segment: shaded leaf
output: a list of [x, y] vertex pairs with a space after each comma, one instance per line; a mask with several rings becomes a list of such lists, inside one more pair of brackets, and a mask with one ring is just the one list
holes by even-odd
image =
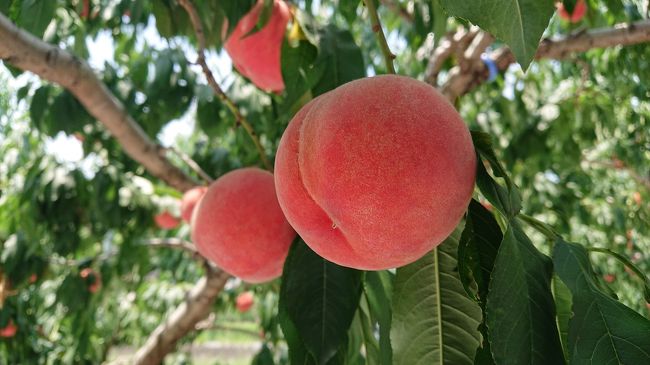
[[280, 294], [281, 305], [286, 311], [288, 317], [295, 326], [296, 332], [304, 345], [317, 360], [318, 364], [325, 364], [336, 355], [339, 349], [346, 341], [346, 334], [356, 311], [361, 293], [361, 272], [329, 262], [316, 254], [302, 240], [297, 240], [292, 246], [285, 263]]
[[565, 364], [555, 319], [555, 307], [550, 286], [552, 263], [550, 259], [538, 251], [516, 222], [511, 221], [505, 234], [497, 255], [492, 273], [486, 307], [486, 320], [492, 353], [497, 364]]
[[490, 278], [499, 247], [503, 237], [501, 230], [497, 222], [491, 213], [477, 201], [472, 198], [468, 208], [468, 213], [464, 230], [459, 243], [458, 256], [460, 278], [467, 293], [472, 296], [476, 295], [469, 289], [474, 281], [478, 287], [478, 295], [477, 300], [484, 306], [488, 291]]
[[624, 305], [601, 292], [596, 285], [592, 268], [586, 250], [581, 246], [558, 239], [555, 244], [553, 252], [553, 258], [556, 270], [559, 276], [571, 292], [573, 300], [572, 305], [573, 316], [569, 321], [568, 345], [571, 364], [650, 364], [650, 321]]
[[[471, 133], [475, 148], [480, 157], [477, 166], [477, 170], [476, 183], [484, 196], [500, 211], [506, 216], [511, 218], [518, 214], [521, 209], [521, 197], [515, 185], [511, 180], [506, 171], [502, 166], [495, 154], [493, 149], [490, 135], [481, 132], [473, 131]], [[489, 175], [482, 159], [488, 162], [495, 176], [504, 180], [506, 184], [505, 188], [498, 183]]]
[[349, 31], [339, 29], [332, 25], [329, 25], [321, 31], [318, 44], [319, 52], [315, 67], [323, 67], [324, 69], [322, 76], [312, 90], [315, 97], [350, 81], [365, 77], [365, 67], [361, 51], [354, 41], [353, 37]]
[[57, 5], [57, 1], [25, 0], [22, 3], [18, 24], [20, 27], [25, 29], [37, 37], [42, 38], [45, 31], [52, 19]]

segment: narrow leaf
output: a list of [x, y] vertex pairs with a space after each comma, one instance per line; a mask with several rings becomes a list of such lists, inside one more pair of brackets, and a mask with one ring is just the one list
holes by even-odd
[[573, 316], [569, 322], [568, 344], [571, 364], [650, 364], [650, 321], [624, 305], [608, 296], [598, 289], [594, 279], [594, 274], [586, 250], [580, 245], [565, 242], [558, 238], [554, 246], [553, 257], [557, 273], [573, 295], [573, 302], [572, 306]]
[[382, 365], [392, 364], [392, 346], [390, 340], [390, 334], [392, 318], [391, 305], [391, 300], [393, 289], [393, 275], [387, 271], [372, 271], [366, 272], [364, 284], [364, 291], [371, 315], [379, 326], [379, 334], [380, 360]]
[[474, 357], [480, 342], [479, 324], [481, 320], [480, 306], [466, 295], [457, 272], [457, 254], [459, 229], [439, 246], [416, 262], [398, 269], [394, 284], [391, 340], [393, 347], [393, 360], [395, 364], [452, 364], [456, 365], [473, 364]]
[[495, 261], [487, 299], [486, 318], [492, 353], [497, 364], [523, 364], [540, 365], [565, 363], [555, 320], [555, 308], [550, 286], [552, 264], [551, 259], [539, 252], [515, 221], [511, 221], [501, 244]]

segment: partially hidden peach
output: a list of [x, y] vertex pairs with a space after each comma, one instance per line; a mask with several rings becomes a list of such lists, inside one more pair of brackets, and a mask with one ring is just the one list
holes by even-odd
[[165, 211], [161, 213], [154, 216], [154, 220], [157, 226], [162, 229], [167, 229], [167, 230], [176, 228], [180, 223], [179, 219], [175, 217], [168, 211]]
[[192, 227], [191, 236], [199, 252], [205, 257], [211, 260], [225, 271], [250, 283], [256, 283], [268, 281], [281, 275], [284, 262], [291, 244], [296, 234], [285, 218], [279, 205], [275, 191], [273, 174], [257, 168], [244, 168], [229, 172], [212, 183], [198, 205], [192, 219]]
[[189, 223], [191, 220], [194, 209], [207, 190], [207, 187], [203, 186], [199, 186], [191, 189], [185, 192], [182, 198], [180, 207], [181, 211], [181, 218], [185, 221]]
[[279, 93], [284, 90], [284, 84], [282, 76], [280, 62], [282, 43], [286, 28], [291, 15], [287, 4], [281, 0], [274, 1], [272, 12], [267, 24], [261, 30], [249, 35], [256, 25], [263, 7], [264, 0], [259, 0], [255, 6], [242, 18], [226, 41], [224, 47], [230, 56], [236, 69], [243, 75], [249, 78], [255, 85], [264, 90]]
[[584, 0], [578, 0], [573, 10], [572, 14], [569, 14], [563, 3], [560, 0], [556, 5], [560, 18], [566, 21], [570, 21], [572, 23], [576, 23], [580, 21], [585, 15], [587, 10], [587, 6]]
[[248, 291], [242, 293], [237, 296], [236, 301], [236, 307], [239, 312], [243, 313], [247, 312], [251, 308], [254, 303], [254, 295], [252, 292]]
[[10, 319], [8, 323], [5, 327], [0, 329], [0, 337], [7, 338], [9, 338], [14, 337], [17, 332], [18, 329], [11, 319]]
[[443, 241], [455, 228], [466, 210], [473, 191], [476, 167], [476, 155], [468, 129], [452, 105], [433, 87], [409, 77], [386, 75], [352, 81], [314, 99], [300, 110], [290, 122], [282, 137], [277, 153], [275, 165], [276, 188], [280, 205], [290, 223], [311, 249], [326, 259], [343, 266], [366, 270], [378, 270], [402, 266], [415, 261]]

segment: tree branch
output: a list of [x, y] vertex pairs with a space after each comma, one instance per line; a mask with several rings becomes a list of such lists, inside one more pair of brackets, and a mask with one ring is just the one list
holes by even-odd
[[[553, 39], [544, 39], [540, 44], [535, 59], [564, 59], [575, 53], [583, 52], [596, 48], [633, 45], [650, 41], [650, 20], [644, 20], [630, 24], [620, 24], [610, 28], [600, 28], [581, 32], [565, 37]], [[474, 87], [486, 80], [490, 76], [487, 68], [483, 62], [475, 64], [468, 72], [460, 72], [460, 66], [456, 66], [449, 71], [450, 77], [441, 88], [444, 95], [453, 100], [469, 91]], [[489, 56], [501, 72], [505, 70], [516, 61], [509, 48], [503, 47], [492, 52]], [[471, 73], [471, 77], [467, 77], [467, 73]]]
[[206, 42], [201, 20], [196, 9], [190, 0], [179, 0], [179, 4], [185, 9], [189, 16], [195, 32], [198, 42], [198, 57], [197, 62], [201, 67], [207, 79], [209, 85], [215, 94], [229, 109], [235, 115], [236, 126], [241, 125], [246, 131], [254, 143], [262, 162], [266, 169], [272, 172], [273, 168], [268, 159], [259, 139], [252, 126], [248, 121], [241, 113], [233, 101], [226, 95], [217, 82], [213, 74], [208, 66], [205, 58]]
[[121, 103], [96, 76], [86, 62], [59, 48], [48, 44], [15, 26], [9, 19], [0, 13], [0, 59], [20, 69], [32, 72], [44, 79], [56, 83], [70, 91], [86, 109], [89, 113], [104, 125], [119, 142], [129, 156], [141, 164], [152, 174], [178, 190], [185, 191], [197, 185], [197, 183], [169, 161], [164, 155], [164, 149], [149, 138], [135, 121], [130, 117]]
[[199, 322], [208, 316], [215, 299], [223, 288], [230, 275], [210, 265], [206, 265], [206, 276], [200, 279], [191, 290], [184, 301], [153, 331], [146, 342], [137, 352], [134, 358], [134, 365], [156, 365], [161, 364], [165, 356], [174, 350], [177, 341], [193, 330]]

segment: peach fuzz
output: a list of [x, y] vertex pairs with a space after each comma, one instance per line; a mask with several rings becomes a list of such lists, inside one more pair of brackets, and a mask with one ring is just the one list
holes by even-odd
[[244, 168], [229, 172], [212, 183], [196, 208], [192, 220], [192, 238], [199, 252], [225, 271], [250, 283], [258, 283], [271, 280], [281, 275], [284, 262], [291, 244], [296, 234], [285, 218], [276, 198], [273, 175], [266, 171], [256, 168]]
[[185, 192], [182, 197], [180, 206], [181, 212], [181, 218], [185, 221], [189, 223], [191, 220], [194, 209], [207, 190], [207, 187], [203, 186], [199, 186], [191, 189]]
[[576, 3], [572, 14], [569, 14], [564, 5], [561, 1], [556, 4], [557, 9], [559, 15], [561, 19], [575, 23], [579, 22], [584, 16], [586, 14], [587, 6], [584, 0], [578, 0]]
[[444, 240], [455, 228], [466, 211], [473, 191], [476, 166], [476, 155], [468, 129], [452, 105], [433, 87], [409, 77], [386, 75], [352, 81], [314, 99], [299, 111], [290, 122], [280, 142], [275, 163], [276, 188], [280, 204], [287, 218], [297, 232], [314, 251], [326, 259], [343, 266], [366, 270], [378, 270], [402, 266], [415, 261]]
[[264, 0], [259, 0], [255, 6], [241, 19], [225, 43], [224, 48], [230, 56], [236, 69], [243, 75], [249, 78], [255, 85], [264, 90], [279, 93], [284, 90], [284, 84], [282, 76], [280, 62], [282, 43], [286, 28], [291, 15], [287, 4], [281, 0], [274, 0], [272, 12], [267, 24], [260, 30], [252, 34], [248, 35], [255, 27], [263, 7]]

